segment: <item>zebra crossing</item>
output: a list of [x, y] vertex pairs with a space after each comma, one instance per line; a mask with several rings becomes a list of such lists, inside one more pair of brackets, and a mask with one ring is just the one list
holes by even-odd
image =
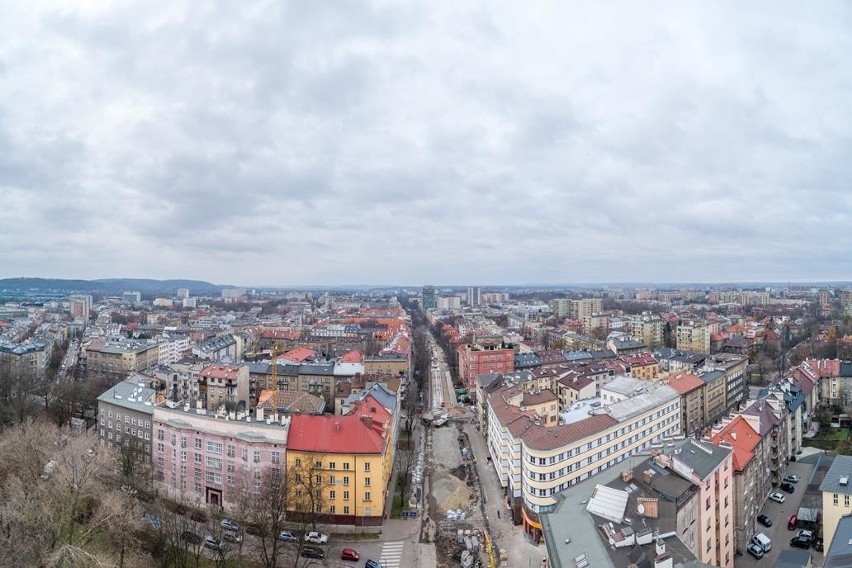
[[383, 568], [399, 568], [401, 562], [404, 545], [404, 542], [387, 542], [383, 544], [380, 558], [380, 562]]

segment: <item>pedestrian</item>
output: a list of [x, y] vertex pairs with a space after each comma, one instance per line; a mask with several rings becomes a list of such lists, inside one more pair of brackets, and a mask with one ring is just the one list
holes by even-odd
[[497, 512], [498, 519], [502, 518], [501, 517], [501, 514], [499, 510]]

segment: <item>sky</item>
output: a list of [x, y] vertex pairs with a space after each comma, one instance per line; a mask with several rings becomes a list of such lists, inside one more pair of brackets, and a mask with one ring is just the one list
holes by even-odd
[[0, 277], [114, 278], [191, 278], [238, 285], [477, 284], [850, 280], [852, 274], [852, 5], [847, 2], [415, 2], [280, 2], [130, 1], [74, 2], [3, 2], [0, 24]]

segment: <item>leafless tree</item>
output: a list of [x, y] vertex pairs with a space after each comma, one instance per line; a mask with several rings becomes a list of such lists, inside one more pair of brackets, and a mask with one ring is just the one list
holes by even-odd
[[[324, 456], [318, 455], [307, 458], [298, 458], [293, 460], [288, 467], [285, 477], [284, 492], [287, 514], [287, 520], [298, 525], [300, 534], [304, 534], [310, 526], [315, 531], [317, 522], [325, 510], [325, 491], [324, 486], [328, 480], [324, 475], [322, 465]], [[304, 542], [303, 538], [299, 538], [294, 564], [294, 568], [298, 566]]]
[[284, 468], [271, 467], [259, 472], [258, 476], [246, 469], [237, 478], [235, 506], [237, 516], [251, 525], [259, 543], [258, 552], [259, 559], [266, 568], [277, 568], [280, 560], [280, 554], [284, 548], [283, 543], [277, 539], [285, 527], [287, 504], [287, 488]]

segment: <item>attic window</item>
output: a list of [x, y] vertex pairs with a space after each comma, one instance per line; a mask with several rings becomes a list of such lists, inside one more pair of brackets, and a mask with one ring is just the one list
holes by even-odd
[[845, 486], [847, 485], [849, 480], [848, 476], [843, 476], [839, 478], [839, 481], [838, 481], [841, 486]]

